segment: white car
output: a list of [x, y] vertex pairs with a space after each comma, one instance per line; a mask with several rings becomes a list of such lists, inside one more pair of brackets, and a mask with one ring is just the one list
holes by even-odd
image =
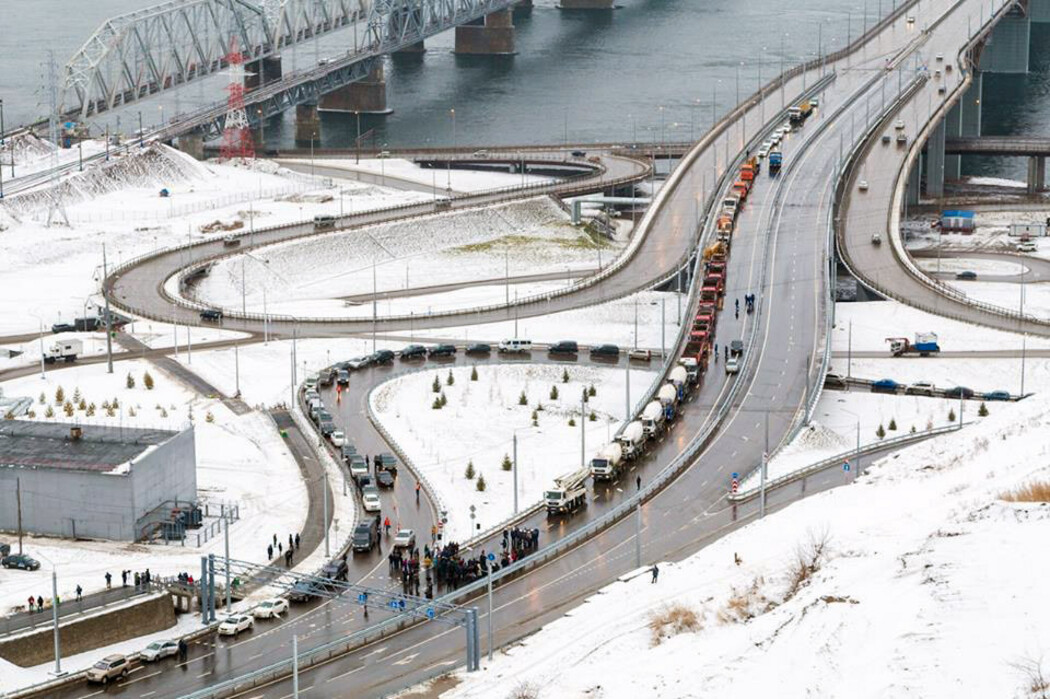
[[289, 603], [286, 599], [279, 597], [275, 597], [264, 601], [253, 610], [253, 616], [258, 619], [267, 618], [275, 618], [288, 611], [289, 607]]
[[1035, 242], [1031, 241], [1025, 241], [1017, 244], [1016, 249], [1019, 252], [1036, 252], [1038, 248]]
[[236, 636], [242, 631], [251, 630], [254, 625], [254, 621], [251, 616], [244, 614], [226, 616], [218, 627], [218, 631], [219, 635], [225, 635]]
[[152, 642], [139, 654], [144, 661], [151, 662], [167, 657], [176, 655], [178, 651], [178, 642], [170, 639]]
[[771, 146], [775, 147], [775, 146], [779, 144], [782, 138], [782, 133], [778, 130], [771, 135], [770, 140]]
[[368, 356], [361, 356], [350, 359], [347, 363], [348, 367], [355, 370], [367, 367], [372, 362], [372, 358], [369, 354]]
[[905, 128], [905, 124], [903, 120], [899, 119], [895, 122], [894, 128], [899, 131], [904, 129]]
[[912, 15], [908, 15], [906, 18], [906, 23], [909, 24], [914, 24], [915, 22], [915, 17]]
[[362, 499], [364, 510], [369, 513], [381, 511], [381, 501], [377, 492], [367, 491], [362, 494]]
[[343, 446], [346, 442], [346, 438], [345, 433], [341, 430], [334, 430], [330, 436], [330, 440], [333, 446], [339, 447]]
[[809, 100], [813, 108], [819, 107], [819, 98], [815, 97], [814, 97]]
[[415, 536], [413, 530], [409, 529], [400, 529], [396, 535], [393, 544], [395, 548], [413, 548], [415, 544]]
[[868, 182], [865, 180], [860, 180], [858, 183], [858, 189], [863, 192], [867, 191], [868, 189]]

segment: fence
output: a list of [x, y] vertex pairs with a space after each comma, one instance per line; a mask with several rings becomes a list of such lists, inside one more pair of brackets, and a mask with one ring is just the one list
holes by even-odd
[[[114, 588], [86, 595], [79, 601], [67, 598], [61, 602], [59, 609], [60, 624], [73, 615], [81, 615], [153, 591], [150, 586], [142, 585], [137, 587], [130, 584], [126, 587], [120, 586], [118, 579]], [[18, 611], [0, 618], [0, 636], [53, 626], [52, 610], [49, 605], [41, 612]], [[51, 603], [50, 596], [45, 602]]]

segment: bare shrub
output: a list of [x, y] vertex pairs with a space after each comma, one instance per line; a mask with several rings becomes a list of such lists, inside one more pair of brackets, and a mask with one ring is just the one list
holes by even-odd
[[664, 638], [669, 638], [681, 633], [698, 631], [701, 627], [699, 615], [691, 608], [679, 603], [673, 603], [651, 613], [650, 616], [649, 627], [651, 631], [651, 645], [658, 646]]
[[1026, 695], [1040, 699], [1050, 699], [1050, 679], [1043, 667], [1043, 658], [1026, 657], [1010, 664], [1023, 678]]
[[531, 682], [524, 681], [520, 683], [508, 694], [507, 699], [538, 699], [539, 695], [539, 688]]
[[734, 588], [724, 607], [718, 612], [717, 617], [720, 623], [724, 624], [744, 622], [776, 606], [760, 591], [765, 579], [757, 576], [748, 587], [741, 589]]
[[819, 533], [811, 531], [809, 535], [809, 539], [798, 546], [795, 556], [789, 566], [788, 573], [788, 588], [784, 600], [791, 599], [805, 585], [819, 569], [826, 552], [830, 538], [828, 532], [825, 530]]
[[1012, 502], [1046, 502], [1050, 501], [1050, 482], [1044, 481], [1036, 481], [1018, 487], [1000, 494], [1000, 499]]

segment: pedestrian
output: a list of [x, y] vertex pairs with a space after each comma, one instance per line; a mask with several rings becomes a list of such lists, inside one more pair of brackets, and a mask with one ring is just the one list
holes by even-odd
[[43, 611], [43, 607], [44, 601], [42, 596], [38, 596], [37, 599], [37, 609], [38, 613]]
[[29, 596], [28, 601], [28, 609], [29, 613], [34, 613], [35, 599], [33, 596]]
[[267, 550], [267, 561], [272, 561], [273, 559], [273, 547], [272, 545], [268, 545]]
[[128, 583], [128, 572], [127, 570], [123, 570], [121, 571], [122, 583], [122, 587], [127, 587]]
[[418, 505], [420, 501], [420, 483], [417, 481], [415, 485], [415, 490], [416, 504]]
[[650, 571], [652, 575], [651, 584], [655, 584], [657, 582], [659, 571], [658, 567], [655, 562]]
[[107, 589], [111, 589], [111, 585], [112, 577], [110, 572], [106, 572], [105, 577], [106, 583], [106, 587]]
[[180, 661], [185, 661], [187, 657], [188, 648], [187, 644], [185, 640], [180, 638], [178, 642], [178, 653]]
[[145, 574], [145, 582], [147, 586], [151, 583], [152, 577], [149, 569], [147, 568], [146, 567]]
[[275, 547], [278, 545], [277, 536], [275, 533], [273, 536], [273, 541], [272, 545]]
[[371, 468], [370, 463], [370, 458], [368, 454], [366, 454], [365, 458], [366, 466], [366, 470], [368, 470]]
[[137, 571], [134, 574], [134, 585], [137, 590], [140, 586], [140, 575]]
[[293, 550], [294, 548], [294, 538], [292, 534], [289, 534], [288, 538], [289, 544], [289, 550]]
[[637, 490], [640, 491], [641, 483], [641, 478], [639, 474], [637, 477], [636, 475], [636, 482]]
[[391, 524], [389, 517], [386, 517], [384, 521], [384, 527], [386, 536], [387, 535], [389, 535], [389, 532]]
[[80, 584], [77, 584], [76, 589], [75, 587], [76, 595], [76, 601], [81, 603], [82, 599], [82, 588]]
[[295, 546], [295, 550], [299, 550], [301, 543], [300, 534], [296, 532], [294, 542]]
[[277, 547], [278, 545], [278, 551], [281, 556], [284, 552], [282, 543], [278, 542]]
[[728, 346], [723, 346], [724, 351], [725, 359], [728, 360], [729, 348]]

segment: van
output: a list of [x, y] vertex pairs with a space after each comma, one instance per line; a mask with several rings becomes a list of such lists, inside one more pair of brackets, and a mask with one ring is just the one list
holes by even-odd
[[202, 321], [217, 322], [221, 322], [224, 313], [220, 310], [214, 309], [207, 309], [200, 312], [200, 317]]
[[514, 338], [501, 340], [498, 346], [498, 353], [526, 353], [531, 352], [532, 346], [532, 340]]
[[352, 538], [352, 547], [355, 552], [370, 552], [379, 542], [379, 534], [378, 525], [375, 518], [369, 517], [363, 520], [355, 527]]
[[314, 226], [315, 230], [320, 230], [334, 228], [336, 223], [336, 217], [332, 215], [316, 215], [314, 218]]

